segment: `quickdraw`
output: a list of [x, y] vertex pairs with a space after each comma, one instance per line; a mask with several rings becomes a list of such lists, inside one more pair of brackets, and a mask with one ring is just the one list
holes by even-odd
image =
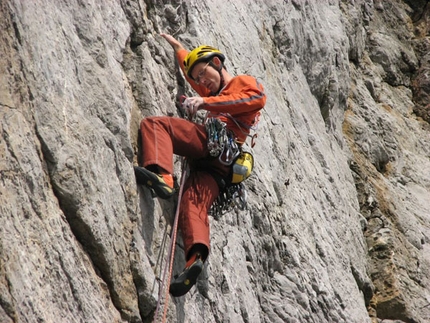
[[236, 143], [233, 132], [226, 129], [226, 123], [223, 122], [216, 118], [208, 118], [205, 122], [205, 126], [208, 137], [207, 144], [209, 152], [212, 157], [219, 157], [220, 162], [225, 165], [231, 165], [234, 160], [240, 153], [240, 146]]
[[232, 210], [238, 210], [242, 211], [247, 209], [247, 194], [245, 186], [243, 182], [233, 185], [229, 185], [221, 190], [217, 198], [213, 203], [209, 212], [209, 215], [213, 216], [217, 220], [223, 215], [228, 212]]

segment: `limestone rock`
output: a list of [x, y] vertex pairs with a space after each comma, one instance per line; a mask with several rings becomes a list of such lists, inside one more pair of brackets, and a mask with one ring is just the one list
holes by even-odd
[[[125, 1], [7, 0], [0, 3], [0, 220], [0, 322], [151, 322], [156, 310], [176, 202], [153, 199], [150, 190], [136, 186], [132, 167], [139, 159], [138, 127], [141, 117], [152, 115], [177, 115], [177, 96], [193, 94], [176, 67], [171, 49], [159, 32], [173, 33], [189, 48], [205, 43], [218, 47], [227, 55], [227, 68], [234, 74], [250, 73], [263, 83], [268, 99], [260, 125], [257, 145], [252, 149], [256, 160], [255, 174], [246, 182], [248, 190], [248, 210], [230, 212], [217, 219], [211, 217], [211, 254], [196, 286], [185, 297], [168, 300], [167, 322], [420, 322], [430, 321], [430, 248], [430, 130], [428, 114], [428, 9], [425, 1], [396, 0], [274, 1]], [[174, 273], [180, 272], [184, 264], [180, 238], [176, 246]], [[180, 162], [176, 160], [176, 175], [180, 177]]]

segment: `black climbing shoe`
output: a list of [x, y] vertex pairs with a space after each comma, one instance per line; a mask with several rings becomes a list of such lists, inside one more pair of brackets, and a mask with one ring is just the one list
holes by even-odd
[[184, 270], [179, 276], [175, 277], [174, 281], [170, 285], [169, 291], [173, 297], [177, 297], [185, 295], [195, 284], [203, 268], [203, 261], [198, 258], [192, 265]]
[[134, 166], [134, 170], [136, 178], [136, 182], [141, 185], [144, 185], [154, 190], [158, 197], [163, 199], [167, 199], [171, 197], [175, 193], [175, 189], [167, 184], [164, 179], [162, 175], [159, 175], [148, 170], [142, 167]]

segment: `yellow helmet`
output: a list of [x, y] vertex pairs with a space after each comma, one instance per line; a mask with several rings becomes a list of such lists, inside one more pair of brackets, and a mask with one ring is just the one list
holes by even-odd
[[193, 79], [191, 73], [196, 64], [202, 62], [207, 62], [214, 57], [219, 57], [222, 62], [224, 62], [225, 58], [224, 54], [223, 54], [217, 49], [213, 47], [206, 45], [202, 45], [189, 52], [184, 61], [185, 72], [189, 78]]
[[241, 182], [248, 178], [251, 174], [253, 170], [254, 161], [253, 156], [251, 153], [247, 152], [242, 152], [236, 160], [234, 164], [233, 165], [233, 170], [231, 183], [236, 184]]

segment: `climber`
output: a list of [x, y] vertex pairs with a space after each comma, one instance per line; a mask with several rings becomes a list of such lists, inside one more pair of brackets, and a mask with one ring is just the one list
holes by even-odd
[[[210, 46], [200, 46], [189, 52], [172, 35], [160, 34], [173, 48], [180, 66], [187, 80], [195, 91], [200, 95], [186, 98], [183, 103], [186, 113], [193, 118], [199, 109], [207, 111], [206, 120], [212, 121], [212, 128], [224, 127], [229, 136], [224, 136], [228, 142], [213, 143], [208, 136], [208, 125], [201, 125], [185, 119], [170, 116], [148, 117], [141, 121], [140, 132], [142, 141], [142, 167], [134, 166], [137, 183], [152, 188], [159, 198], [167, 199], [175, 193], [173, 181], [173, 154], [186, 157], [190, 166], [190, 173], [184, 185], [179, 210], [179, 226], [181, 230], [184, 244], [186, 263], [184, 271], [170, 284], [169, 292], [176, 297], [186, 294], [195, 283], [209, 254], [210, 244], [208, 211], [219, 193], [219, 182], [216, 178], [226, 178], [230, 175], [231, 162], [227, 160], [225, 147], [234, 148], [243, 144], [266, 102], [266, 98], [263, 87], [256, 79], [248, 75], [232, 76], [224, 67], [225, 55], [217, 49]], [[227, 151], [227, 155], [233, 152]], [[223, 159], [218, 155], [224, 155]]]

